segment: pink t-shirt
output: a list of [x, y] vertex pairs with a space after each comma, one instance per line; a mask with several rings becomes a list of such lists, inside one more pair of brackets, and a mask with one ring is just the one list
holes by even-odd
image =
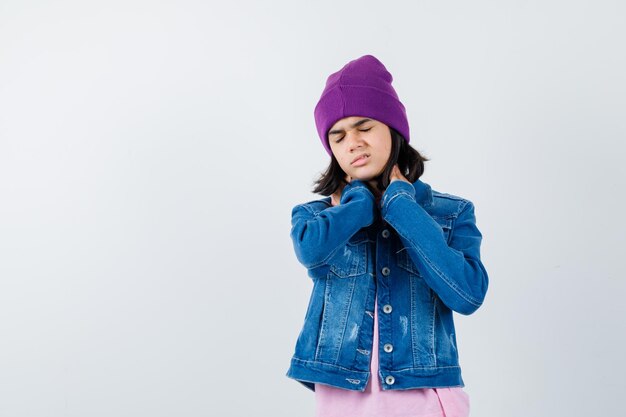
[[322, 384], [315, 384], [316, 417], [377, 417], [381, 416], [390, 417], [469, 417], [469, 396], [462, 387], [428, 388], [405, 390], [382, 390], [378, 376], [378, 317], [376, 300], [374, 311], [374, 331], [371, 364], [372, 376], [369, 381], [364, 392], [342, 389]]

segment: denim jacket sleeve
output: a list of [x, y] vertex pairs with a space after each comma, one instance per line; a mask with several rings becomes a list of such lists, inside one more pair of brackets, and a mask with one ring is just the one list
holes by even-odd
[[297, 258], [301, 264], [310, 269], [324, 264], [338, 249], [346, 244], [352, 236], [362, 228], [370, 225], [374, 222], [376, 212], [375, 197], [361, 180], [354, 180], [344, 186], [339, 205], [327, 208], [316, 214], [306, 203], [295, 206], [292, 210], [292, 226], [290, 235], [292, 240]]
[[447, 243], [442, 229], [432, 217], [415, 201], [415, 190], [412, 184], [397, 179], [387, 187], [382, 199], [381, 214], [384, 220], [394, 228], [400, 237], [410, 257], [421, 272], [424, 279], [429, 286], [450, 309], [465, 315], [471, 314], [482, 305], [487, 291], [489, 278], [480, 258], [480, 247], [482, 235], [477, 227], [473, 203], [468, 200], [461, 206], [460, 211], [453, 225], [450, 238], [450, 244]]

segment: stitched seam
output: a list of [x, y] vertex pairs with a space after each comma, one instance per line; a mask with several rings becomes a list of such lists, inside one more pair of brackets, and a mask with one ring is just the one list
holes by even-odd
[[[305, 360], [297, 357], [293, 357], [293, 360], [297, 362], [316, 364], [322, 364], [329, 367], [345, 370], [350, 372], [359, 373], [365, 373], [365, 371], [361, 371], [347, 368], [329, 363], [321, 361], [317, 361]], [[460, 368], [460, 365], [452, 365], [448, 366], [435, 366], [413, 367], [405, 368], [394, 370], [389, 371], [395, 373], [400, 372], [404, 372], [421, 369], [432, 369], [455, 368]]]
[[403, 195], [407, 196], [410, 200], [415, 201], [414, 197], [410, 194], [404, 191], [398, 191], [398, 192], [389, 198], [385, 203], [386, 206], [389, 206], [392, 201], [398, 197], [402, 195]]
[[299, 206], [302, 207], [310, 213], [317, 217], [318, 213], [319, 212], [316, 212], [306, 204], [302, 205]]
[[437, 366], [437, 360], [436, 347], [437, 349], [435, 333], [436, 317], [436, 304], [437, 302], [436, 297], [433, 301], [432, 330], [432, 336], [431, 334], [432, 340], [433, 351], [434, 361], [434, 366]]
[[397, 373], [401, 372], [405, 372], [418, 369], [431, 369], [452, 368], [460, 368], [460, 366], [458, 365], [453, 365], [449, 366], [430, 366], [418, 367], [406, 368], [395, 370], [391, 370], [391, 372]]
[[337, 353], [334, 360], [336, 362], [338, 361], [345, 338], [345, 334], [348, 322], [348, 317], [350, 310], [353, 297], [354, 289], [356, 285], [356, 281], [354, 279], [351, 283], [350, 288], [349, 301], [347, 306], [342, 313], [342, 317], [345, 317], [345, 321], [343, 325], [343, 330]]
[[462, 204], [459, 208], [459, 209], [455, 214], [455, 220], [457, 219], [460, 214], [470, 202], [469, 200], [465, 200], [465, 204]]
[[367, 189], [367, 187], [359, 185], [358, 185], [349, 189], [343, 194], [344, 196], [349, 194], [356, 190], [358, 190], [363, 189], [368, 191], [369, 193], [369, 189]]
[[365, 371], [361, 371], [347, 368], [327, 362], [314, 360], [313, 361], [309, 360], [299, 359], [301, 358], [294, 357], [293, 359], [296, 361], [305, 363], [318, 364], [322, 364], [326, 366], [343, 370], [356, 373], [365, 373]]
[[444, 193], [433, 190], [432, 192], [433, 196], [433, 197], [447, 199], [447, 200], [464, 201], [467, 199], [465, 198], [448, 193]]
[[[417, 351], [416, 330], [413, 326], [417, 326], [416, 322], [415, 324], [414, 314], [410, 314], [411, 322], [410, 328], [411, 334], [411, 343], [413, 368], [416, 366], [416, 359], [419, 354]], [[410, 302], [411, 313], [416, 311], [415, 302], [417, 298], [415, 292], [415, 278], [412, 276], [410, 276], [409, 281], [411, 297]]]
[[320, 328], [320, 332], [317, 339], [317, 343], [315, 355], [316, 360], [321, 354], [322, 350], [321, 346], [325, 338], [324, 331], [326, 327], [326, 323], [328, 318], [328, 314], [325, 310], [328, 303], [327, 297], [330, 298], [331, 285], [332, 281], [326, 278], [324, 292], [324, 303], [322, 311], [322, 322]]

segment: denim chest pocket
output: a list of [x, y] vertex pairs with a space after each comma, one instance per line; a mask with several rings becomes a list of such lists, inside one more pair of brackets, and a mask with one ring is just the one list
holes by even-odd
[[[398, 266], [413, 274], [417, 275], [421, 275], [420, 272], [411, 258], [406, 248], [402, 248], [396, 252], [396, 257]], [[448, 244], [450, 236], [453, 220], [450, 218], [433, 218], [439, 225], [443, 232], [444, 238]]]
[[337, 252], [329, 261], [330, 271], [338, 277], [350, 277], [365, 274], [367, 271], [367, 246], [369, 241], [369, 237], [366, 230], [361, 230], [354, 235], [350, 239], [343, 247], [339, 248]]

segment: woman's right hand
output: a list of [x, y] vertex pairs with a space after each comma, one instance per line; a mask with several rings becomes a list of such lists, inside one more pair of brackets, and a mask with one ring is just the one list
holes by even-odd
[[[345, 184], [342, 184], [331, 196], [331, 202], [332, 206], [336, 206], [340, 204], [340, 200]], [[349, 175], [346, 175], [344, 179], [346, 183], [350, 183], [352, 179]]]

